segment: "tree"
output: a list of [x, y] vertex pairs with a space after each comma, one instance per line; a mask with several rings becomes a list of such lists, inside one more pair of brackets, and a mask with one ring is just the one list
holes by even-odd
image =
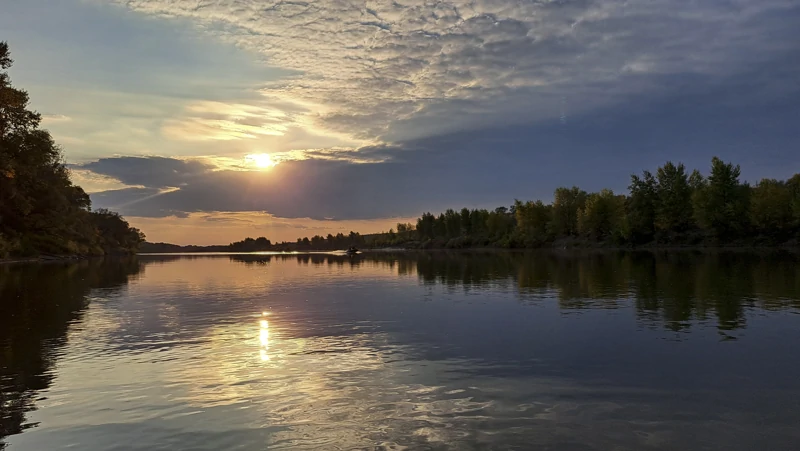
[[448, 238], [453, 238], [457, 237], [461, 235], [461, 216], [452, 209], [447, 209], [444, 214], [445, 227], [446, 231], [445, 236]]
[[[34, 111], [28, 109], [29, 97], [26, 91], [12, 88], [10, 78], [6, 72], [1, 72], [0, 77], [0, 139], [8, 139], [17, 136], [23, 136], [36, 130], [40, 124], [41, 116]], [[0, 69], [5, 70], [9, 69], [13, 63], [7, 42], [0, 42]]]
[[128, 222], [123, 219], [118, 213], [110, 211], [106, 209], [100, 209], [90, 214], [99, 234], [99, 244], [103, 249], [106, 254], [121, 254], [135, 253], [141, 243], [145, 241], [145, 235], [137, 229], [129, 226]]
[[507, 235], [510, 234], [513, 229], [512, 217], [506, 207], [500, 207], [489, 213], [488, 214], [486, 221], [487, 232], [491, 239], [498, 240]]
[[461, 234], [466, 235], [470, 235], [472, 232], [472, 224], [471, 213], [468, 208], [464, 207], [460, 212], [461, 224]]
[[752, 188], [750, 200], [750, 218], [753, 225], [760, 234], [773, 240], [782, 241], [788, 239], [794, 229], [792, 205], [793, 201], [793, 194], [788, 183], [772, 179], [763, 179]]
[[682, 163], [676, 165], [668, 161], [664, 166], [658, 168], [656, 178], [656, 195], [657, 199], [655, 221], [656, 229], [662, 232], [671, 233], [678, 233], [686, 231], [690, 227], [693, 214], [691, 197], [692, 191], [688, 176]]
[[552, 207], [539, 200], [522, 203], [521, 201], [515, 200], [515, 213], [517, 228], [520, 232], [527, 243], [542, 243], [548, 240], [548, 228], [552, 215]]
[[475, 209], [470, 214], [471, 223], [470, 228], [472, 234], [477, 236], [486, 235], [486, 225], [489, 213], [488, 211], [483, 209], [479, 210]]
[[118, 214], [105, 211], [90, 213], [91, 202], [88, 195], [79, 187], [72, 184], [60, 150], [48, 132], [40, 128], [40, 115], [28, 108], [29, 98], [25, 91], [14, 88], [6, 71], [13, 63], [6, 42], [0, 42], [0, 257], [9, 254], [33, 255], [44, 253], [69, 254], [98, 254], [104, 252], [134, 252], [143, 238], [141, 232], [131, 227]]
[[622, 230], [625, 216], [625, 197], [617, 196], [611, 190], [605, 189], [598, 193], [593, 193], [587, 196], [585, 203], [585, 207], [579, 211], [578, 218], [578, 225], [580, 234], [598, 241], [602, 241], [613, 237], [617, 240], [621, 240], [623, 234]]
[[436, 218], [434, 226], [434, 232], [435, 237], [440, 238], [447, 237], [447, 221], [445, 216], [442, 212]]
[[418, 219], [416, 229], [419, 238], [424, 240], [425, 239], [431, 239], [435, 238], [435, 224], [436, 220], [435, 216], [428, 212], [429, 213], [425, 213]]
[[800, 174], [796, 174], [785, 183], [791, 195], [792, 225], [796, 235], [800, 239]]
[[629, 188], [630, 195], [627, 202], [627, 220], [630, 231], [630, 240], [635, 244], [642, 244], [653, 240], [655, 229], [656, 205], [658, 200], [655, 177], [648, 171], [644, 171], [641, 178], [635, 175], [631, 175], [631, 181]]
[[578, 212], [584, 208], [586, 200], [586, 192], [573, 185], [572, 189], [563, 187], [556, 189], [552, 209], [553, 216], [552, 221], [552, 227], [553, 231], [556, 236], [574, 236], [578, 234]]
[[743, 235], [748, 225], [748, 205], [749, 185], [739, 183], [739, 178], [741, 170], [739, 165], [734, 166], [730, 163], [725, 163], [717, 157], [713, 157], [711, 173], [706, 181], [700, 185], [693, 197], [694, 213], [699, 225], [719, 241], [728, 241]]
[[406, 240], [411, 238], [415, 231], [415, 226], [410, 223], [397, 223], [397, 233], [399, 237]]

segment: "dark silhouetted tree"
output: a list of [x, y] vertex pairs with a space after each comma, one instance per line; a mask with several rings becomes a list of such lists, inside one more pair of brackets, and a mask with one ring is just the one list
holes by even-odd
[[79, 187], [72, 184], [60, 150], [48, 132], [40, 128], [40, 115], [28, 107], [29, 100], [27, 92], [13, 87], [7, 70], [13, 64], [7, 43], [0, 41], [0, 257], [10, 254], [33, 255], [44, 253], [63, 254], [99, 254], [105, 252], [134, 252], [144, 237], [138, 230], [130, 227], [120, 216], [106, 211], [90, 214], [90, 197]]
[[699, 225], [719, 241], [728, 241], [742, 236], [748, 225], [748, 218], [749, 186], [739, 182], [740, 166], [725, 162], [714, 156], [710, 175], [693, 195], [694, 213]]

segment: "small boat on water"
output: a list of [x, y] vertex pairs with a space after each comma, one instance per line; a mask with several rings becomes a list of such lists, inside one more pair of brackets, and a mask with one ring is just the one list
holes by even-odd
[[352, 246], [346, 250], [346, 254], [351, 255], [355, 255], [359, 253], [359, 250], [356, 248]]

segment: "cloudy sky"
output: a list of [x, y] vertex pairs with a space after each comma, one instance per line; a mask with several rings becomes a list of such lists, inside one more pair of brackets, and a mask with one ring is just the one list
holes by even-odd
[[800, 5], [797, 0], [715, 0], [680, 2], [661, 0], [515, 0], [443, 1], [81, 0], [2, 0], [0, 40], [8, 40], [16, 63], [11, 72], [15, 84], [30, 91], [33, 105], [63, 148], [77, 183], [91, 192], [94, 206], [114, 208], [147, 233], [149, 240], [189, 244], [225, 243], [251, 235], [286, 241], [317, 233], [384, 230], [399, 220], [450, 207], [493, 207], [511, 204], [515, 198], [550, 200], [555, 187], [577, 185], [589, 191], [607, 187], [624, 193], [630, 174], [672, 160], [706, 171], [713, 155], [742, 164], [745, 179], [786, 178], [800, 171]]

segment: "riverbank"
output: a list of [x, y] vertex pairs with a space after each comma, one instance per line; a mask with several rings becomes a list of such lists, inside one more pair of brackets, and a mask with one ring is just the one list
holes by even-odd
[[89, 256], [69, 255], [38, 255], [40, 256], [26, 257], [18, 257], [4, 258], [0, 259], [0, 264], [29, 263], [41, 263], [58, 262], [81, 261], [96, 257]]

